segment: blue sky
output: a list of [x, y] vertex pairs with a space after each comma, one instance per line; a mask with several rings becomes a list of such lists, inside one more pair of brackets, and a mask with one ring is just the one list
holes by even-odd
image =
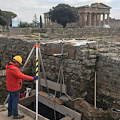
[[43, 13], [47, 12], [54, 6], [59, 5], [57, 4], [62, 3], [69, 4], [70, 6], [79, 7], [77, 6], [89, 5], [96, 2], [105, 4], [111, 7], [112, 7], [110, 17], [118, 19], [120, 19], [120, 0], [0, 0], [0, 9], [3, 10], [11, 11], [17, 14], [18, 18], [18, 20], [28, 22], [32, 22], [34, 14], [36, 14], [39, 21], [39, 17], [41, 14], [43, 19], [43, 16], [44, 18]]

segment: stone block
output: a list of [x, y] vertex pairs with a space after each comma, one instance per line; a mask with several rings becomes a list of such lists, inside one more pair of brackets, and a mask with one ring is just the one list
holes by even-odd
[[6, 71], [4, 70], [0, 70], [0, 76], [5, 76], [6, 75]]
[[89, 54], [88, 59], [96, 59], [96, 55], [90, 55]]
[[85, 70], [81, 73], [88, 75], [90, 75], [92, 71], [90, 70], [86, 70], [88, 69]]
[[72, 71], [72, 69], [71, 69], [67, 67], [66, 69], [65, 67], [66, 72], [68, 72], [68, 73]]

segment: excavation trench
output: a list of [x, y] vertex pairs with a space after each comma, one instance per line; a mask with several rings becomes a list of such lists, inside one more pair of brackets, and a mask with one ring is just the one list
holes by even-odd
[[[37, 116], [41, 118], [38, 120], [47, 120], [45, 119], [52, 120], [61, 120], [62, 118], [66, 118], [66, 116], [68, 120], [74, 119], [75, 120], [81, 120], [81, 114], [69, 108], [62, 104], [64, 103], [62, 102], [56, 97], [55, 98], [53, 97], [48, 97], [48, 94], [42, 91], [39, 91], [38, 96], [38, 113], [40, 114]], [[30, 116], [34, 118], [35, 118], [36, 104], [36, 100], [35, 91], [32, 91], [32, 95], [25, 98], [22, 98], [19, 103], [22, 105], [19, 105], [19, 109], [21, 110]]]
[[[56, 111], [43, 104], [39, 102], [38, 103], [38, 113], [43, 116], [51, 120], [59, 120], [65, 116]], [[35, 112], [36, 108], [36, 106], [35, 102], [30, 103], [32, 104], [25, 106]]]

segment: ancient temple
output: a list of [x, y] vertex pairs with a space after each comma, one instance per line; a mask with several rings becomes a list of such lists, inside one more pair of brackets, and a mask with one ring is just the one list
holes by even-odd
[[[102, 26], [106, 24], [110, 25], [109, 24], [109, 16], [111, 7], [108, 6], [102, 3], [92, 3], [94, 4], [77, 7], [75, 8], [78, 9], [78, 13], [79, 17], [78, 21], [74, 23], [69, 23], [68, 22], [67, 27], [85, 27], [98, 26]], [[46, 28], [57, 27], [62, 27], [62, 26], [56, 23], [51, 22], [49, 18], [49, 13], [44, 13], [44, 23]]]

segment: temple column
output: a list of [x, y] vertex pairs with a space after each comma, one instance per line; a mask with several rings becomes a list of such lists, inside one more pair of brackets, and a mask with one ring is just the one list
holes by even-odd
[[81, 28], [82, 24], [82, 16], [83, 15], [79, 14], [79, 25]]
[[46, 17], [44, 17], [44, 27], [46, 27]]
[[91, 26], [91, 13], [88, 13], [88, 26]]
[[97, 14], [97, 26], [101, 26], [101, 14]]
[[48, 25], [50, 28], [50, 19], [48, 17]]
[[45, 24], [47, 28], [47, 16], [45, 19]]
[[49, 21], [49, 18], [47, 16], [47, 28], [49, 24], [48, 25]]
[[98, 26], [99, 14], [96, 13], [96, 26]]
[[94, 20], [93, 19], [94, 17], [92, 12], [91, 17], [91, 26], [93, 26], [93, 22]]
[[96, 14], [94, 12], [93, 17], [93, 26], [96, 26]]
[[98, 26], [101, 26], [101, 14], [99, 14], [99, 19]]
[[103, 25], [105, 25], [105, 14], [103, 12]]
[[109, 14], [107, 14], [107, 23], [109, 26]]
[[87, 15], [87, 19], [86, 24], [88, 27], [88, 12]]
[[84, 24], [85, 22], [84, 26], [87, 26], [87, 14], [85, 12], [84, 17]]
[[82, 25], [85, 26], [85, 14], [83, 12], [82, 17]]

